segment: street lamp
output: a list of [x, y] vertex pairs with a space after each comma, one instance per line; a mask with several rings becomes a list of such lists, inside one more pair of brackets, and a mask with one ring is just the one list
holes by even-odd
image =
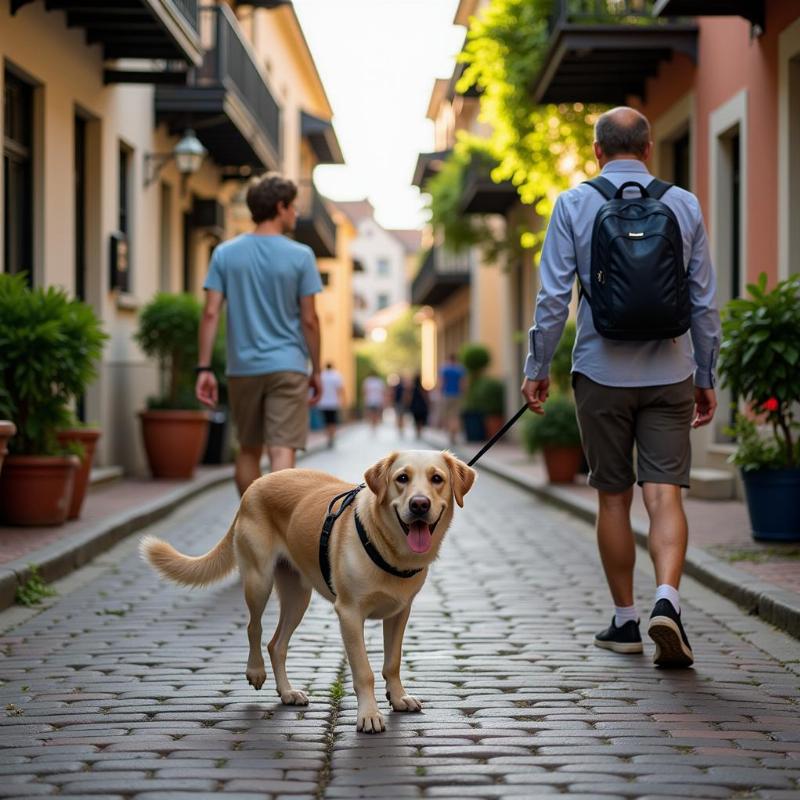
[[206, 155], [207, 151], [197, 137], [192, 129], [187, 129], [181, 139], [175, 146], [171, 154], [145, 154], [145, 179], [144, 184], [145, 188], [155, 181], [163, 168], [168, 162], [174, 159], [179, 172], [184, 179], [199, 170]]

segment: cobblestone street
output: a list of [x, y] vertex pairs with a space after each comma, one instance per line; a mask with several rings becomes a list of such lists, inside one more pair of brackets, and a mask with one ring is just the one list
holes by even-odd
[[[312, 695], [308, 709], [281, 707], [273, 691], [271, 672], [261, 693], [246, 682], [246, 611], [237, 578], [194, 592], [162, 582], [137, 556], [135, 535], [58, 585], [60, 593], [38, 614], [15, 608], [0, 613], [2, 728], [0, 732], [0, 797], [201, 798], [222, 793], [231, 798], [303, 797], [314, 798], [384, 797], [533, 798], [558, 794], [610, 798], [800, 798], [800, 644], [690, 580], [682, 586], [683, 615], [696, 658], [695, 669], [669, 673], [652, 667], [652, 643], [646, 642], [644, 656], [622, 656], [592, 647], [592, 633], [608, 624], [611, 608], [590, 527], [487, 474], [481, 474], [455, 521], [427, 583], [414, 605], [404, 645], [404, 683], [424, 704], [423, 714], [386, 713], [387, 731], [379, 736], [357, 734], [354, 697], [333, 607], [316, 595], [291, 644], [288, 665], [293, 684]], [[237, 505], [233, 484], [204, 494], [148, 530], [192, 554], [202, 554], [226, 532]], [[344, 433], [334, 449], [302, 462], [355, 481], [370, 463], [402, 444], [386, 426], [374, 437], [361, 427]], [[637, 590], [640, 612], [649, 615], [653, 585], [648, 559], [640, 551]], [[382, 698], [380, 622], [366, 623], [378, 698]], [[265, 614], [265, 642], [271, 637], [278, 613], [274, 594]], [[336, 688], [342, 680], [346, 691], [340, 702]]]

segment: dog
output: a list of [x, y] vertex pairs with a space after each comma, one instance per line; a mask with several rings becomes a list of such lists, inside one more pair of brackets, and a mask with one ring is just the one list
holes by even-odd
[[[289, 469], [262, 476], [247, 489], [228, 532], [205, 556], [184, 556], [167, 543], [147, 535], [140, 544], [141, 555], [165, 578], [186, 586], [204, 586], [223, 578], [238, 566], [249, 611], [247, 681], [258, 691], [267, 679], [262, 650], [262, 615], [274, 583], [280, 600], [280, 615], [277, 628], [268, 648], [278, 694], [285, 705], [308, 705], [308, 695], [292, 686], [285, 669], [289, 640], [307, 609], [313, 589], [335, 605], [357, 697], [357, 730], [374, 734], [386, 728], [374, 694], [374, 677], [364, 641], [365, 619], [383, 619], [386, 696], [393, 711], [421, 711], [422, 702], [407, 693], [400, 677], [402, 642], [413, 599], [425, 583], [429, 566], [436, 558], [453, 517], [454, 503], [460, 506], [475, 480], [475, 471], [447, 451], [405, 451], [392, 453], [366, 470], [361, 489], [324, 472], [307, 469]], [[331, 522], [337, 499], [344, 507], [337, 521]]]

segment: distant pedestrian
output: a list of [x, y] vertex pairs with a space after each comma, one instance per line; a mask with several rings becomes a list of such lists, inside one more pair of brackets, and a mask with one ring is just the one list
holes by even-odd
[[440, 370], [440, 388], [441, 408], [439, 421], [443, 428], [448, 432], [450, 444], [455, 446], [461, 423], [460, 419], [465, 371], [464, 367], [459, 362], [456, 355], [451, 353]]
[[410, 388], [404, 376], [398, 375], [397, 380], [393, 388], [393, 405], [398, 435], [402, 438], [404, 434], [405, 422], [409, 393]]
[[294, 467], [297, 448], [305, 448], [308, 428], [308, 407], [318, 402], [321, 391], [320, 362], [320, 329], [313, 296], [323, 289], [313, 250], [286, 237], [295, 228], [297, 187], [290, 181], [273, 173], [250, 185], [246, 201], [256, 228], [216, 247], [205, 284], [206, 298], [200, 327], [196, 395], [201, 402], [213, 408], [218, 400], [218, 383], [210, 365], [212, 349], [223, 303], [227, 303], [227, 365], [229, 400], [240, 446], [235, 469], [235, 479], [240, 495], [261, 475], [260, 460], [265, 446], [272, 471]]
[[382, 378], [373, 370], [368, 375], [364, 380], [362, 384], [362, 396], [365, 412], [365, 416], [370, 425], [373, 432], [376, 431], [378, 426], [382, 420], [383, 411], [386, 400], [386, 386]]
[[321, 383], [322, 389], [320, 398], [317, 406], [322, 413], [325, 425], [329, 448], [333, 448], [334, 444], [337, 426], [340, 421], [340, 414], [345, 404], [344, 382], [341, 375], [334, 367], [332, 363], [328, 362], [321, 374]]
[[422, 438], [423, 428], [427, 425], [429, 412], [429, 402], [428, 393], [422, 385], [421, 375], [417, 374], [414, 378], [409, 395], [408, 405], [408, 409], [414, 421], [417, 440]]
[[[599, 179], [564, 192], [556, 201], [538, 268], [541, 283], [521, 390], [533, 412], [541, 414], [549, 389], [549, 365], [564, 326], [576, 273], [581, 287], [572, 369], [578, 419], [586, 458], [590, 468], [589, 483], [598, 490], [597, 534], [601, 558], [615, 607], [610, 627], [594, 636], [595, 645], [621, 653], [643, 652], [633, 588], [635, 547], [630, 518], [634, 482], [640, 484], [650, 522], [649, 549], [654, 564], [657, 587], [647, 633], [656, 642], [655, 663], [661, 667], [692, 665], [693, 653], [682, 624], [679, 587], [689, 537], [680, 488], [689, 486], [691, 428], [711, 423], [716, 406], [714, 368], [720, 345], [720, 322], [715, 300], [716, 284], [698, 198], [683, 189], [653, 180], [646, 166], [653, 147], [647, 118], [631, 108], [616, 108], [601, 115], [596, 123], [594, 151], [602, 172]], [[595, 219], [603, 235], [592, 241]], [[633, 463], [634, 443], [637, 451], [637, 475]]]

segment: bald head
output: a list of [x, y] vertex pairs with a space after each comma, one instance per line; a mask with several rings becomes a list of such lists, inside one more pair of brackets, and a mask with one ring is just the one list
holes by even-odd
[[611, 160], [618, 157], [627, 157], [645, 160], [649, 154], [651, 138], [650, 124], [644, 115], [630, 107], [617, 107], [602, 114], [598, 119], [595, 126], [595, 142], [605, 160]]

